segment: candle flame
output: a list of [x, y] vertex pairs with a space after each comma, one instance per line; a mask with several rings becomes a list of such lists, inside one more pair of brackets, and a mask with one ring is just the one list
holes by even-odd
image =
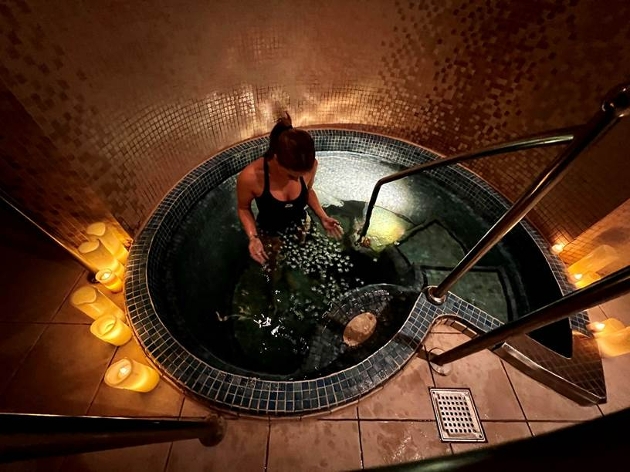
[[552, 252], [555, 252], [553, 253], [558, 254], [562, 252], [565, 246], [563, 243], [557, 243], [552, 246]]
[[605, 324], [601, 322], [595, 322], [593, 325], [594, 329], [597, 331], [601, 331], [605, 328]]

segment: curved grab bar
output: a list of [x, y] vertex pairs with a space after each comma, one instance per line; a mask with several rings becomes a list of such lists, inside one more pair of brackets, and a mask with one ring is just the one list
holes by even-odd
[[367, 208], [365, 222], [359, 234], [357, 244], [362, 243], [367, 233], [371, 217], [381, 186], [388, 183], [428, 170], [494, 155], [534, 148], [565, 144], [572, 141], [581, 126], [562, 128], [496, 144], [483, 148], [458, 154], [424, 163], [382, 178], [376, 183], [369, 203]]
[[548, 325], [554, 322], [567, 318], [575, 313], [585, 310], [630, 292], [630, 267], [625, 267], [588, 286], [575, 291], [547, 305], [537, 309], [524, 316], [478, 336], [443, 353], [429, 356], [430, 362], [440, 366], [453, 362], [485, 349], [489, 349], [503, 342], [516, 335], [529, 333], [534, 330]]

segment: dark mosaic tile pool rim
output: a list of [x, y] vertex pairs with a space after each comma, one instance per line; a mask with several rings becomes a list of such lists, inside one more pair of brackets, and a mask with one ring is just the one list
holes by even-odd
[[[201, 196], [263, 154], [268, 144], [266, 136], [243, 142], [221, 152], [203, 163], [188, 174], [174, 187], [157, 207], [132, 245], [125, 280], [125, 301], [135, 336], [146, 354], [171, 381], [198, 399], [206, 401], [222, 409], [252, 415], [288, 416], [312, 414], [331, 410], [357, 400], [390, 378], [413, 357], [433, 323], [447, 314], [454, 315], [481, 333], [499, 326], [502, 322], [474, 306], [451, 294], [444, 305], [438, 307], [426, 302], [421, 295], [408, 318], [396, 336], [376, 352], [355, 366], [321, 378], [299, 381], [272, 381], [238, 375], [213, 367], [186, 350], [171, 334], [158, 315], [161, 304], [159, 291], [154, 283], [173, 230]], [[410, 167], [442, 156], [414, 144], [377, 134], [339, 129], [308, 129], [314, 139], [317, 152], [344, 151], [370, 155], [394, 163]], [[455, 188], [487, 217], [498, 219], [509, 206], [509, 202], [478, 176], [459, 165], [432, 171], [432, 177]], [[523, 227], [542, 252], [561, 292], [565, 294], [574, 289], [567, 279], [562, 261], [548, 250], [548, 244], [529, 223], [522, 222]], [[588, 335], [586, 313], [580, 313], [569, 318], [572, 330]]]

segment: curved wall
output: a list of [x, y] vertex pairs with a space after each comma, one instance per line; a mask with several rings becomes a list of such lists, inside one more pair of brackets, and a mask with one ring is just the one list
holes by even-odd
[[[603, 2], [583, 0], [511, 2], [358, 0], [206, 2], [167, 0], [144, 2], [103, 1], [97, 2], [23, 0], [0, 5], [1, 89], [2, 120], [10, 119], [14, 126], [1, 142], [0, 184], [20, 205], [74, 245], [82, 240], [81, 228], [98, 218], [111, 221], [133, 235], [167, 191], [193, 167], [232, 143], [267, 133], [278, 110], [289, 109], [297, 126], [338, 125], [405, 138], [441, 153], [451, 153], [526, 133], [582, 123], [594, 112], [606, 90], [630, 76], [629, 4], [622, 0]], [[572, 240], [627, 199], [620, 131], [615, 131], [581, 160], [562, 185], [540, 203], [532, 219], [550, 239]], [[554, 154], [544, 150], [471, 165], [472, 169], [512, 199]]]

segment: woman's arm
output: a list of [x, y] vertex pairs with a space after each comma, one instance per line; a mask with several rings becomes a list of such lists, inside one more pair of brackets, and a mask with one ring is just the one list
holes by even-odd
[[343, 229], [338, 221], [328, 216], [323, 208], [322, 208], [316, 193], [313, 187], [318, 164], [316, 159], [313, 168], [313, 169], [308, 177], [307, 186], [309, 191], [308, 196], [308, 204], [309, 206], [319, 218], [324, 228], [329, 235], [338, 239], [343, 236]]
[[264, 250], [263, 245], [258, 235], [255, 220], [251, 208], [251, 204], [255, 196], [254, 190], [256, 182], [254, 168], [248, 165], [238, 176], [236, 188], [237, 192], [237, 208], [238, 216], [245, 231], [249, 239], [248, 249], [251, 257], [262, 265], [269, 258]]

